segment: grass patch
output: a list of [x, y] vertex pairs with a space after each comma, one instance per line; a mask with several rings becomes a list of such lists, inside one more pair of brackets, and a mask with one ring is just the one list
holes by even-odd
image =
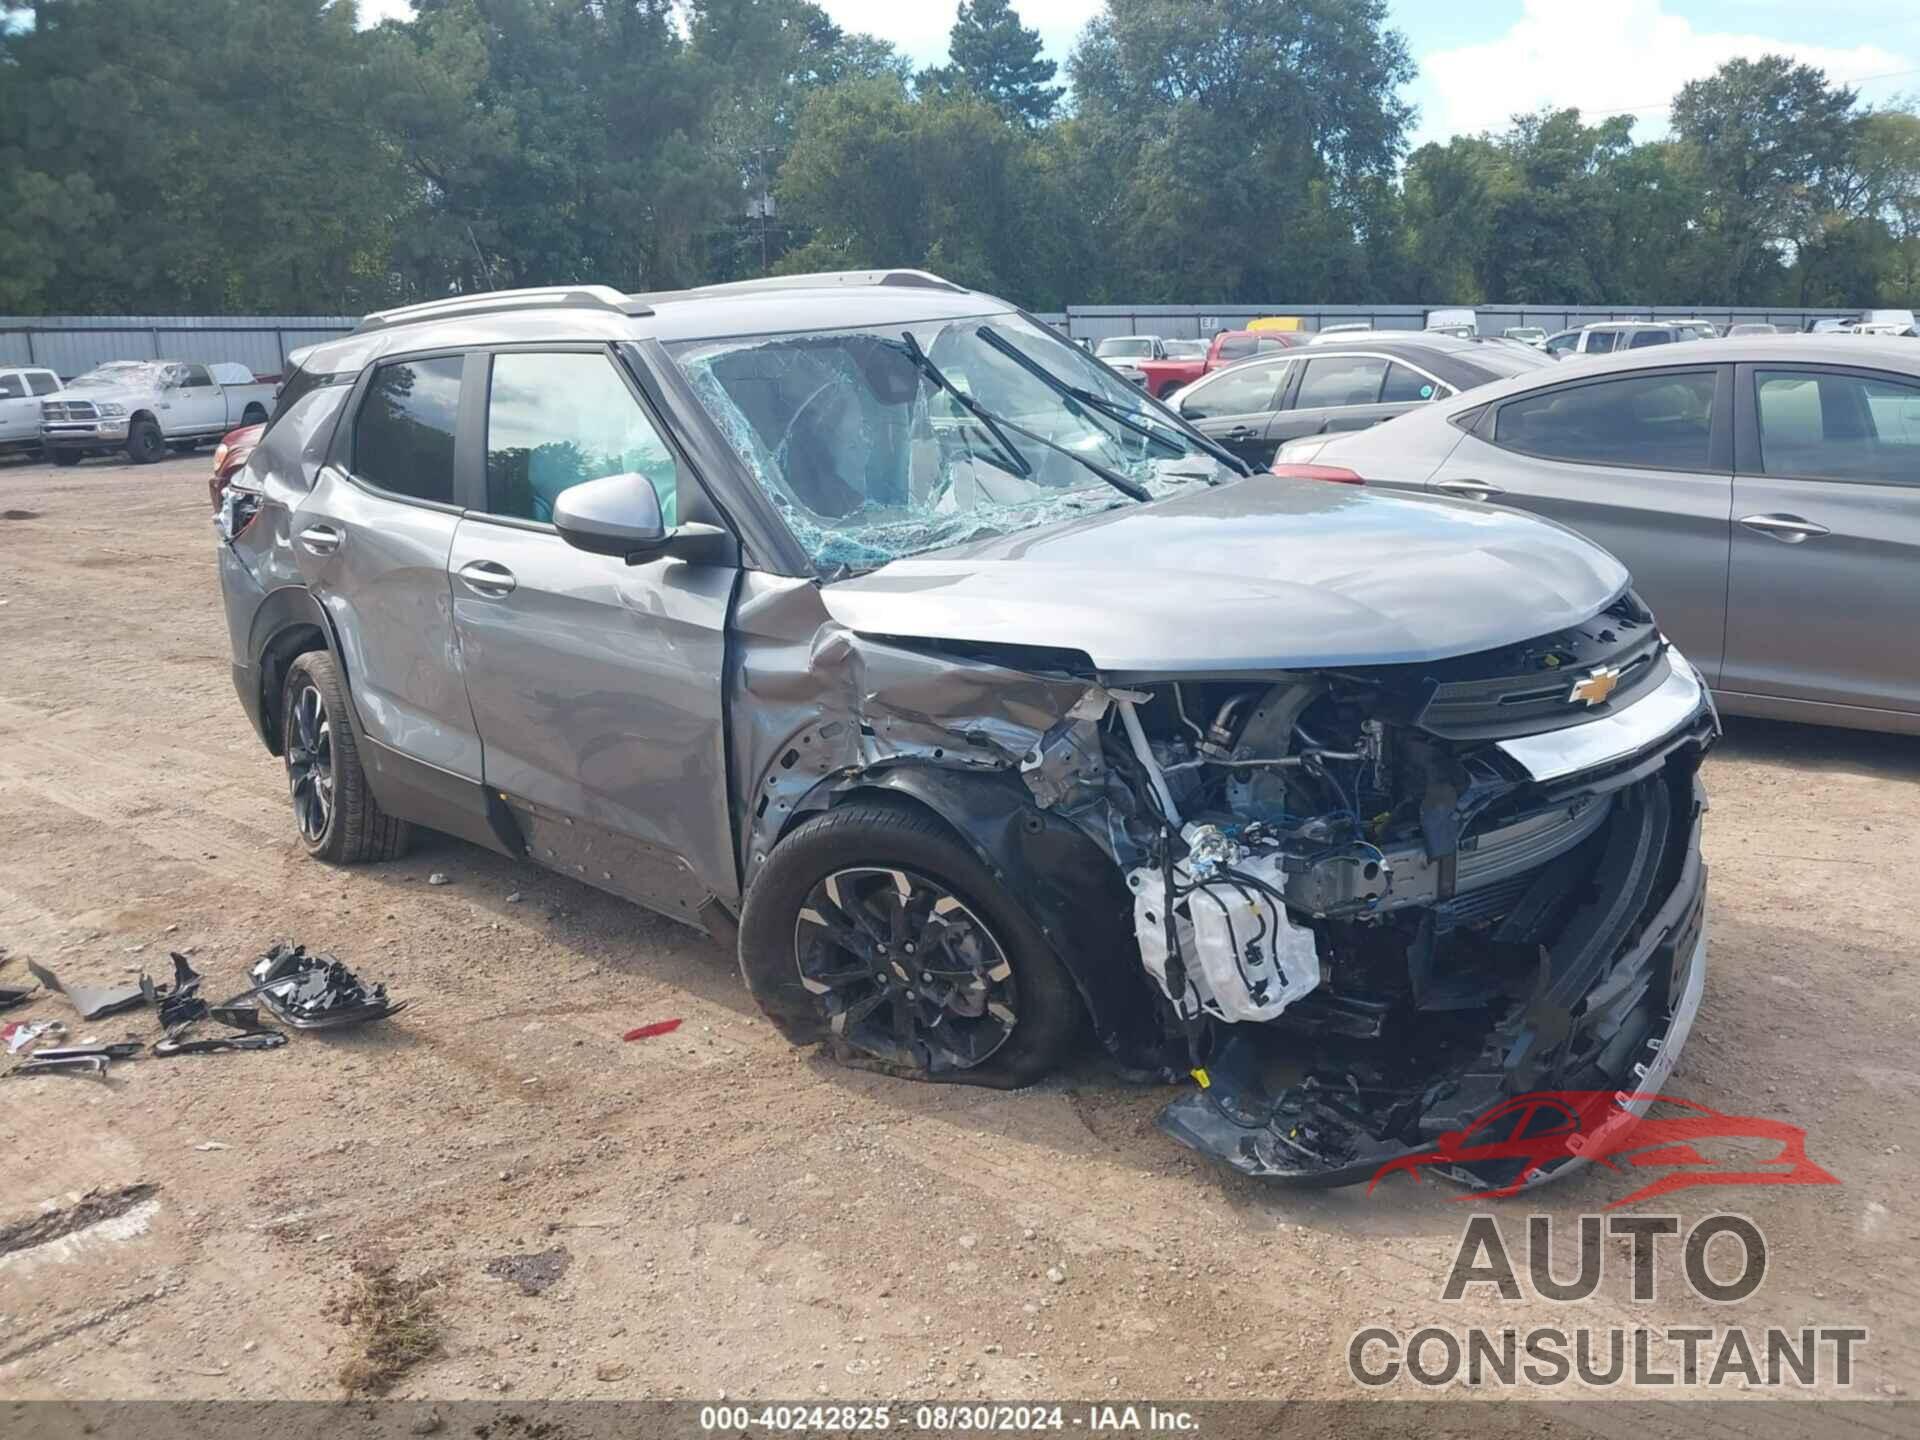
[[354, 1331], [354, 1352], [340, 1369], [339, 1380], [349, 1393], [385, 1395], [410, 1368], [440, 1353], [444, 1325], [435, 1306], [434, 1292], [442, 1286], [439, 1278], [430, 1274], [401, 1279], [392, 1261], [364, 1260], [354, 1263], [350, 1291], [333, 1306], [332, 1317]]

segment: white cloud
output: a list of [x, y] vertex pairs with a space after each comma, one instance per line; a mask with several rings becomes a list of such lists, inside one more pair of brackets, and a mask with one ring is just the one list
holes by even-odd
[[357, 0], [357, 13], [360, 26], [370, 27], [387, 19], [407, 20], [412, 17], [413, 9], [411, 0]]
[[[957, 8], [956, 0], [817, 0], [836, 22], [849, 31], [863, 31], [891, 41], [919, 64], [942, 62], [947, 55], [948, 39]], [[1047, 55], [1063, 63], [1085, 23], [1104, 8], [1103, 0], [1015, 0], [1014, 7], [1024, 25], [1039, 32]]]
[[1547, 105], [1579, 107], [1591, 122], [1612, 113], [1638, 112], [1642, 134], [1665, 126], [1665, 105], [1685, 82], [1707, 75], [1728, 60], [1777, 53], [1824, 68], [1831, 81], [1842, 82], [1908, 68], [1912, 62], [1880, 46], [1864, 44], [1848, 48], [1804, 44], [1753, 34], [1697, 30], [1687, 18], [1666, 12], [1660, 0], [1525, 0], [1525, 14], [1504, 35], [1487, 43], [1431, 52], [1418, 58], [1422, 78], [1414, 97], [1422, 106], [1419, 141], [1504, 128], [1511, 116]]

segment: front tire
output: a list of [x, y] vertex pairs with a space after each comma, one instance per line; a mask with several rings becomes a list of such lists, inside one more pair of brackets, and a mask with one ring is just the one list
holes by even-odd
[[125, 451], [132, 462], [138, 464], [150, 464], [161, 460], [166, 452], [166, 445], [159, 425], [150, 418], [134, 421], [130, 428]]
[[748, 988], [773, 1023], [796, 1045], [828, 1040], [840, 1058], [910, 1078], [1008, 1089], [1031, 1084], [1059, 1064], [1082, 1024], [1079, 997], [1035, 922], [942, 820], [912, 805], [856, 800], [805, 822], [773, 850], [747, 893], [741, 922], [740, 963]]
[[405, 853], [411, 835], [407, 823], [382, 812], [368, 787], [349, 716], [349, 699], [332, 656], [323, 651], [303, 653], [290, 665], [282, 693], [282, 740], [297, 833], [309, 856], [335, 864], [394, 859]]

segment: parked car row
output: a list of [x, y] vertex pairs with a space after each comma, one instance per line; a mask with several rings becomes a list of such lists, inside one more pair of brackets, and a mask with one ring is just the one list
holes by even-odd
[[137, 464], [161, 460], [168, 450], [187, 450], [225, 435], [237, 426], [265, 422], [275, 391], [274, 383], [257, 379], [244, 365], [161, 360], [108, 362], [63, 383], [52, 370], [39, 367], [0, 369], [0, 453], [26, 451], [44, 452], [56, 465], [71, 466], [88, 456], [121, 451]]
[[1899, 338], [1740, 335], [1712, 344], [1630, 350], [1505, 379], [1359, 434], [1307, 438], [1282, 447], [1276, 470], [1529, 512], [1569, 526], [1623, 559], [1665, 630], [1685, 649], [1729, 712], [1920, 734], [1920, 672], [1910, 660], [1920, 626], [1920, 399], [1920, 349]]
[[1363, 428], [1498, 379], [1535, 370], [1552, 362], [1533, 349], [1498, 342], [1469, 340], [1430, 332], [1364, 332], [1331, 336], [1299, 351], [1232, 365], [1170, 396], [1172, 407], [1200, 431], [1251, 463], [1265, 466], [1286, 440]]

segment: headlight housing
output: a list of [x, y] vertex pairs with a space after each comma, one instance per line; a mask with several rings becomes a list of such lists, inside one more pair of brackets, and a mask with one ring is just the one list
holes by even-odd
[[97, 407], [97, 414], [103, 418], [121, 418], [127, 415], [126, 405], [113, 402], [100, 402]]

